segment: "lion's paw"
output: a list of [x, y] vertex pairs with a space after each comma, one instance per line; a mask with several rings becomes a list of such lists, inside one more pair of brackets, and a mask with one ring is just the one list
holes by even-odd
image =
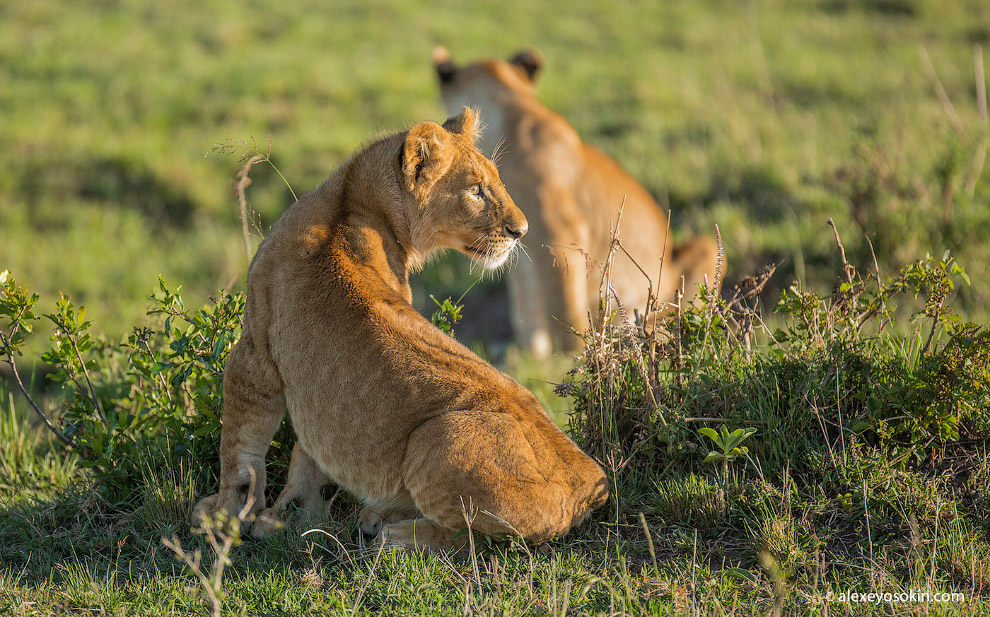
[[368, 538], [373, 538], [377, 536], [381, 530], [384, 522], [382, 515], [375, 509], [369, 506], [363, 508], [358, 517], [358, 526], [361, 533]]
[[204, 498], [197, 502], [193, 509], [191, 516], [191, 524], [193, 528], [201, 527], [205, 518], [212, 518], [215, 516], [219, 499], [219, 494], [215, 494]]

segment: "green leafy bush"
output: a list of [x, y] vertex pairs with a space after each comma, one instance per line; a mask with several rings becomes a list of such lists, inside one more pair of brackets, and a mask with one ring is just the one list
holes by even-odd
[[[116, 496], [128, 496], [134, 480], [146, 469], [184, 459], [197, 461], [201, 482], [208, 483], [217, 458], [222, 404], [222, 375], [227, 354], [239, 336], [244, 294], [223, 294], [198, 310], [186, 310], [178, 289], [173, 292], [161, 278], [148, 313], [152, 324], [136, 328], [120, 345], [91, 335], [84, 308], [75, 306], [68, 297], [60, 296], [54, 312], [43, 316], [54, 324], [51, 349], [40, 358], [55, 369], [48, 377], [56, 383], [61, 395], [61, 416], [49, 425], [62, 441], [81, 455], [82, 465], [93, 470], [96, 478]], [[19, 285], [6, 272], [0, 279], [1, 354], [14, 361], [39, 317], [32, 310], [39, 297]]]

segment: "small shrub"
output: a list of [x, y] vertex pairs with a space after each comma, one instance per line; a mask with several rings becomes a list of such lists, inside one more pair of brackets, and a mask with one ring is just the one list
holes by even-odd
[[[136, 327], [121, 345], [91, 335], [84, 307], [76, 307], [67, 296], [60, 296], [55, 311], [44, 316], [54, 324], [51, 348], [41, 358], [56, 369], [48, 377], [57, 383], [63, 400], [57, 426], [44, 417], [61, 440], [80, 455], [82, 466], [92, 469], [97, 480], [114, 495], [126, 497], [134, 487], [133, 479], [165, 462], [195, 461], [201, 485], [210, 485], [218, 449], [222, 403], [222, 375], [227, 354], [239, 336], [245, 296], [225, 294], [196, 311], [186, 309], [177, 289], [173, 292], [161, 278], [148, 313], [154, 320], [150, 326]], [[12, 363], [39, 318], [32, 310], [38, 299], [5, 273], [0, 290], [0, 331], [3, 335], [1, 352]]]
[[822, 296], [795, 282], [781, 293], [767, 325], [758, 296], [774, 269], [744, 280], [723, 299], [704, 289], [693, 306], [675, 308], [672, 315], [650, 331], [650, 310], [634, 329], [615, 311], [587, 334], [585, 355], [558, 391], [573, 398], [572, 430], [592, 452], [620, 451], [619, 457], [631, 458], [633, 468], [658, 469], [674, 465], [695, 471], [699, 457], [686, 457], [699, 447], [691, 425], [728, 422], [749, 431], [766, 425], [751, 445], [754, 457], [777, 469], [808, 459], [811, 453], [841, 449], [840, 456], [864, 447], [882, 452], [898, 465], [919, 464], [935, 455], [932, 445], [990, 437], [990, 332], [983, 326], [961, 323], [951, 307], [957, 283], [969, 283], [965, 271], [949, 254], [917, 260], [882, 282], [845, 262], [845, 252], [836, 232], [843, 267], [831, 294]]

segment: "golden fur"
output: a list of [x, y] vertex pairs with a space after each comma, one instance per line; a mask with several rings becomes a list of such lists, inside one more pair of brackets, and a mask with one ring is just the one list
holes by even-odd
[[568, 332], [585, 330], [590, 310], [597, 314], [602, 273], [609, 256], [610, 234], [624, 199], [619, 235], [623, 250], [617, 250], [612, 264], [611, 283], [631, 318], [634, 308], [644, 312], [649, 289], [648, 276], [659, 302], [674, 303], [676, 290], [682, 288], [689, 300], [706, 275], [713, 284], [717, 258], [717, 243], [710, 237], [697, 237], [676, 248], [668, 237], [668, 215], [642, 186], [607, 155], [583, 142], [568, 122], [541, 103], [535, 96], [535, 78], [542, 64], [537, 53], [523, 51], [508, 60], [483, 60], [457, 67], [446, 50], [439, 47], [432, 52], [443, 101], [448, 110], [467, 105], [479, 108], [488, 125], [480, 145], [486, 156], [493, 157], [506, 184], [531, 224], [527, 244], [535, 248], [508, 275], [512, 321], [518, 341], [542, 357], [552, 348], [573, 349], [581, 341]]
[[284, 214], [261, 245], [250, 269], [242, 338], [230, 353], [225, 372], [220, 492], [197, 503], [193, 522], [220, 511], [235, 512], [244, 504], [254, 470], [256, 511], [264, 506], [265, 454], [287, 408], [298, 437], [285, 489], [253, 529], [266, 534], [291, 504], [315, 515], [322, 509], [325, 485], [339, 484], [367, 504], [359, 519], [362, 531], [402, 545], [453, 546], [455, 531], [465, 526], [461, 504], [480, 510], [472, 528], [487, 534], [518, 533], [528, 540], [542, 541], [566, 532], [606, 499], [609, 490], [602, 470], [556, 427], [530, 392], [430, 324], [412, 308], [408, 274], [435, 250], [454, 247], [491, 268], [503, 263], [527, 227], [526, 219], [506, 192], [493, 165], [476, 149], [477, 115], [466, 108], [443, 126], [428, 121], [376, 142], [351, 157], [317, 189], [302, 198]]

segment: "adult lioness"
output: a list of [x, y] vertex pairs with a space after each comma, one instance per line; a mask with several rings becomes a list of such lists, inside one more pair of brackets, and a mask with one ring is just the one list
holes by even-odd
[[718, 249], [713, 238], [697, 237], [676, 248], [668, 238], [668, 215], [641, 185], [605, 154], [581, 141], [573, 127], [535, 98], [534, 83], [542, 64], [536, 52], [520, 52], [507, 61], [482, 60], [460, 67], [454, 64], [447, 50], [439, 46], [432, 52], [444, 104], [450, 110], [469, 105], [479, 108], [488, 125], [479, 146], [488, 157], [495, 156], [502, 177], [531, 224], [527, 243], [535, 247], [508, 275], [512, 320], [517, 340], [539, 356], [546, 356], [552, 347], [569, 349], [579, 345], [579, 339], [568, 332], [573, 329], [580, 331], [587, 325], [589, 309], [597, 313], [602, 269], [609, 258], [611, 229], [615, 226], [620, 206], [624, 202], [619, 233], [622, 249], [615, 252], [610, 281], [630, 315], [645, 308], [650, 282], [659, 302], [674, 302], [676, 290], [683, 287], [689, 300], [706, 275], [714, 283]]
[[[298, 438], [285, 488], [268, 515], [276, 519], [290, 504], [317, 512], [323, 503], [320, 489], [331, 481], [349, 490], [367, 505], [359, 520], [362, 531], [402, 545], [451, 546], [455, 530], [465, 527], [463, 507], [479, 509], [472, 528], [487, 534], [516, 533], [537, 542], [565, 533], [607, 498], [604, 472], [556, 427], [530, 392], [431, 325], [412, 308], [408, 275], [437, 249], [455, 248], [492, 268], [504, 263], [528, 223], [506, 192], [495, 168], [474, 146], [478, 128], [477, 114], [468, 108], [442, 126], [428, 121], [376, 142], [351, 157], [317, 189], [302, 198], [284, 214], [261, 245], [250, 267], [242, 337], [229, 355], [225, 373], [220, 492], [197, 503], [193, 522], [218, 511], [236, 512], [246, 500], [254, 471], [255, 510], [264, 504], [265, 454], [287, 407]], [[271, 523], [256, 526], [255, 531], [269, 532]]]

